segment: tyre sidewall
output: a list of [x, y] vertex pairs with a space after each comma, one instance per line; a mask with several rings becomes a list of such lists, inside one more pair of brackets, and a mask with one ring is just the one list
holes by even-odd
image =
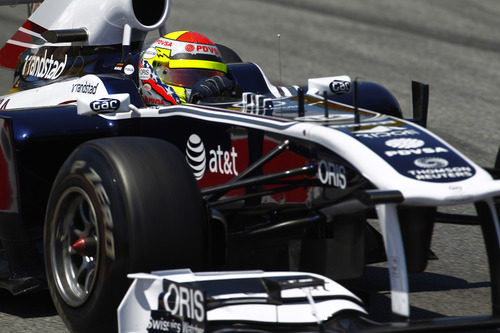
[[[115, 295], [115, 291], [121, 291], [127, 288], [127, 281], [123, 279], [129, 269], [125, 266], [128, 248], [119, 242], [115, 242], [116, 239], [124, 239], [123, 231], [126, 231], [127, 225], [121, 225], [120, 221], [125, 221], [125, 214], [124, 199], [119, 188], [116, 184], [110, 184], [110, 180], [117, 179], [114, 169], [103, 160], [96, 159], [92, 156], [85, 156], [96, 154], [95, 150], [89, 153], [89, 149], [85, 149], [76, 154], [65, 164], [59, 175], [49, 201], [46, 220], [48, 224], [45, 230], [44, 235], [46, 272], [51, 294], [58, 312], [63, 316], [63, 320], [76, 332], [81, 331], [90, 323], [98, 323], [97, 331], [110, 331], [117, 323], [107, 323], [106, 313], [111, 309], [117, 309], [121, 295]], [[107, 243], [100, 241], [99, 246], [98, 270], [96, 280], [92, 291], [84, 305], [76, 308], [67, 305], [57, 290], [54, 290], [54, 277], [52, 269], [49, 265], [51, 246], [55, 232], [55, 211], [58, 200], [66, 190], [74, 186], [79, 187], [88, 195], [95, 208], [100, 239], [106, 239]], [[103, 217], [110, 212], [113, 220], [105, 226]], [[77, 324], [82, 321], [82, 328]], [[123, 284], [118, 286], [112, 284]]]

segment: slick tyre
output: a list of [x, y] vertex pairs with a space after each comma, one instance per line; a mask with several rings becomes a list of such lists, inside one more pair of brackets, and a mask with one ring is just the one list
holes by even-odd
[[66, 324], [75, 332], [117, 332], [117, 308], [129, 284], [127, 274], [161, 269], [190, 268], [194, 271], [204, 268], [206, 248], [206, 213], [199, 188], [183, 156], [176, 147], [162, 140], [136, 137], [123, 137], [93, 140], [83, 144], [72, 153], [60, 170], [53, 185], [47, 208], [44, 230], [44, 253], [48, 285], [55, 306]]

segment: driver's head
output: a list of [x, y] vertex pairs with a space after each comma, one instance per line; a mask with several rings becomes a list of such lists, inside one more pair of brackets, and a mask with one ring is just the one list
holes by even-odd
[[180, 31], [167, 34], [154, 42], [142, 55], [139, 65], [139, 85], [146, 104], [151, 105], [161, 105], [178, 104], [187, 102], [193, 86], [199, 81], [203, 79], [227, 73], [227, 67], [222, 61], [221, 55], [215, 44], [204, 35], [189, 31]]

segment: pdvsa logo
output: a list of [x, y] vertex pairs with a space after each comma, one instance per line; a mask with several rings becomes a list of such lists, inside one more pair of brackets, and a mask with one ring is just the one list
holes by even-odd
[[223, 150], [219, 144], [216, 149], [208, 149], [208, 155], [204, 144], [200, 137], [196, 134], [192, 134], [188, 139], [186, 146], [186, 157], [188, 165], [190, 166], [197, 180], [202, 179], [206, 171], [208, 163], [208, 170], [212, 173], [226, 175], [238, 175], [236, 168], [236, 161], [238, 154], [233, 146], [230, 150]]

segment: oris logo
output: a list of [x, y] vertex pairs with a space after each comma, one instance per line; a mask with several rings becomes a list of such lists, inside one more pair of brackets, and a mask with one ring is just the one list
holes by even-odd
[[206, 169], [206, 157], [205, 148], [203, 143], [198, 135], [192, 134], [189, 138], [187, 143], [186, 150], [186, 159], [188, 164], [191, 168], [196, 179], [199, 180], [203, 177]]
[[406, 149], [417, 148], [422, 147], [425, 143], [423, 140], [411, 138], [399, 138], [395, 139], [392, 139], [385, 142], [385, 145], [393, 148], [400, 149]]
[[[205, 319], [204, 296], [201, 290], [192, 288], [174, 283], [170, 283], [167, 288], [163, 297], [163, 302], [166, 311], [175, 316], [178, 316], [185, 319], [190, 319], [194, 321], [195, 326], [189, 328], [195, 329], [198, 326], [195, 324], [203, 324]], [[198, 330], [183, 330], [183, 332], [195, 332]]]
[[318, 167], [318, 177], [321, 183], [327, 185], [338, 188], [345, 189], [347, 185], [346, 173], [345, 166], [337, 164], [323, 160], [320, 160]]
[[442, 158], [432, 157], [425, 157], [423, 158], [415, 159], [414, 164], [418, 167], [427, 169], [432, 168], [444, 168], [448, 166], [448, 161]]

